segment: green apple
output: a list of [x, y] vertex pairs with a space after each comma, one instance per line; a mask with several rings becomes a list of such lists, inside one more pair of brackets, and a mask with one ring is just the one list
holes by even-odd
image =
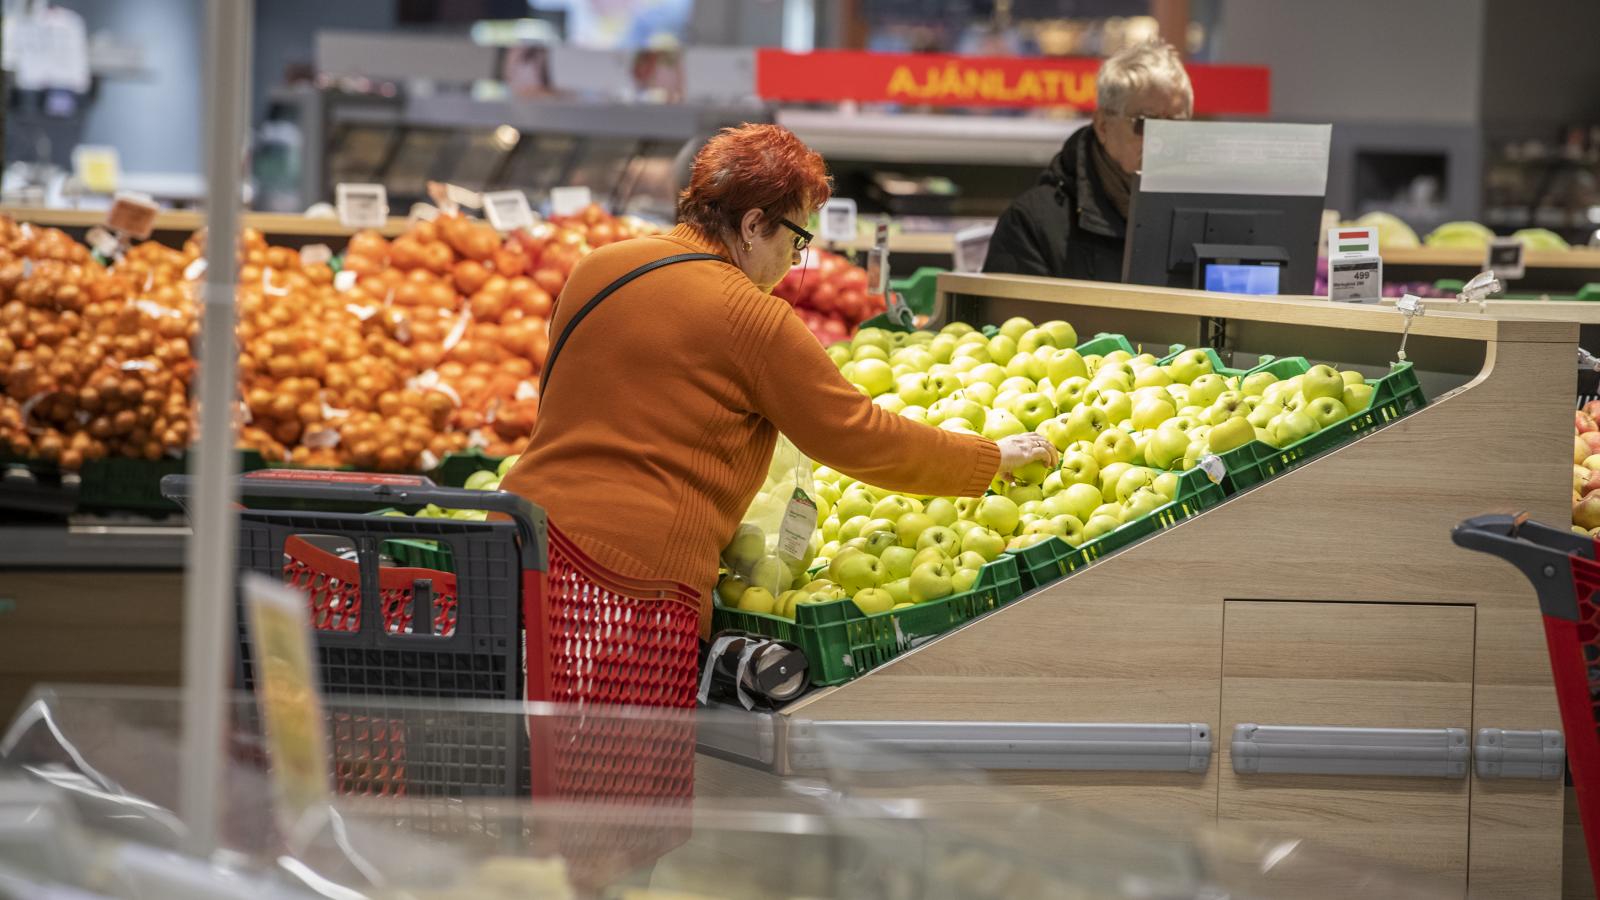
[[958, 520], [964, 520], [975, 521], [975, 512], [982, 498], [972, 497], [962, 497], [955, 500], [955, 505], [958, 516]]
[[1008, 376], [1016, 377], [1024, 377], [1035, 382], [1047, 377], [1047, 368], [1045, 362], [1033, 353], [1019, 353], [1004, 365]]
[[1070, 514], [1061, 514], [1052, 517], [1050, 521], [1056, 529], [1055, 533], [1069, 544], [1075, 547], [1084, 542], [1083, 523], [1078, 517]]
[[980, 381], [965, 386], [959, 391], [959, 395], [977, 403], [982, 407], [988, 407], [993, 405], [994, 400], [998, 393], [997, 386], [988, 382]]
[[847, 548], [828, 564], [828, 577], [845, 590], [846, 594], [853, 595], [862, 590], [880, 585], [886, 578], [886, 572], [880, 558], [863, 552], [853, 553]]
[[864, 526], [872, 520], [868, 515], [858, 515], [850, 518], [841, 523], [836, 539], [842, 543], [859, 536]]
[[1060, 492], [1069, 484], [1070, 480], [1064, 478], [1058, 468], [1048, 473], [1040, 486], [1046, 500]]
[[1245, 376], [1241, 382], [1240, 391], [1247, 396], [1261, 396], [1268, 386], [1278, 381], [1278, 377], [1270, 372], [1260, 371]]
[[909, 576], [893, 579], [881, 586], [883, 590], [887, 591], [893, 599], [895, 605], [908, 604], [913, 602], [911, 593]]
[[912, 602], [921, 603], [951, 595], [954, 589], [952, 580], [957, 570], [953, 562], [949, 560], [925, 563], [914, 570], [909, 578]]
[[1308, 402], [1304, 410], [1317, 424], [1319, 429], [1328, 427], [1348, 417], [1350, 413], [1340, 400], [1325, 396], [1313, 399]]
[[988, 349], [986, 343], [976, 345], [966, 344], [959, 344], [953, 352], [949, 365], [959, 374], [965, 374], [980, 365], [992, 362], [989, 357]]
[[911, 547], [900, 545], [884, 548], [879, 557], [883, 563], [886, 573], [885, 577], [890, 579], [908, 577], [912, 568], [912, 563], [916, 555], [916, 550]]
[[1037, 384], [1035, 380], [1022, 375], [1009, 375], [997, 387], [999, 394], [1011, 393], [1019, 396], [1023, 394], [1035, 391]]
[[865, 542], [864, 550], [874, 556], [880, 556], [884, 550], [897, 545], [899, 539], [893, 530], [877, 530], [859, 539]]
[[894, 532], [895, 526], [894, 520], [886, 517], [870, 518], [862, 527], [858, 535], [865, 538], [876, 532]]
[[1008, 377], [1002, 367], [991, 362], [980, 364], [962, 375], [962, 383], [964, 387], [979, 383], [986, 383], [996, 387]]
[[978, 504], [972, 519], [1002, 535], [1011, 535], [1015, 533], [1021, 515], [1016, 502], [1004, 496], [991, 495], [983, 498]]
[[1210, 358], [1203, 349], [1189, 349], [1179, 354], [1166, 366], [1175, 383], [1191, 384], [1198, 377], [1215, 372]]
[[894, 393], [883, 393], [872, 399], [873, 404], [893, 413], [900, 413], [906, 408], [907, 404], [901, 397]]
[[873, 327], [866, 327], [858, 330], [852, 340], [853, 345], [858, 348], [864, 346], [876, 346], [887, 351], [893, 346], [893, 337], [891, 333], [884, 329]]
[[1104, 409], [1091, 405], [1077, 406], [1068, 414], [1066, 435], [1072, 442], [1081, 441], [1095, 442], [1102, 433], [1112, 424]]
[[978, 403], [963, 396], [953, 396], [941, 399], [929, 411], [938, 410], [939, 420], [944, 421], [954, 418], [964, 420], [975, 429], [984, 423], [985, 408]]
[[1169, 502], [1166, 498], [1150, 487], [1145, 487], [1133, 492], [1123, 504], [1122, 519], [1123, 523], [1130, 522], [1149, 514]]
[[1069, 414], [1062, 414], [1046, 420], [1038, 425], [1035, 430], [1049, 441], [1059, 450], [1065, 450], [1072, 442], [1071, 430], [1068, 425]]
[[775, 595], [789, 589], [792, 583], [793, 576], [786, 564], [775, 554], [761, 557], [750, 570], [748, 578], [752, 585], [763, 587]]
[[481, 470], [468, 475], [462, 487], [472, 490], [491, 490], [487, 486], [492, 483], [496, 483], [499, 479], [495, 471]]
[[975, 568], [958, 568], [951, 580], [953, 594], [962, 594], [972, 590], [976, 583], [980, 572]]
[[1145, 462], [1155, 468], [1164, 469], [1171, 468], [1175, 462], [1181, 459], [1189, 443], [1189, 438], [1181, 429], [1171, 424], [1164, 424], [1153, 432], [1145, 444]]
[[990, 560], [975, 550], [964, 549], [954, 561], [959, 568], [978, 570]]
[[736, 608], [740, 598], [751, 586], [749, 581], [740, 576], [732, 574], [725, 574], [718, 582], [715, 589], [716, 598], [724, 607]]
[[947, 324], [940, 329], [939, 335], [952, 335], [958, 337], [976, 332], [974, 327], [967, 323], [956, 321]]
[[1271, 444], [1281, 449], [1312, 434], [1318, 429], [1315, 421], [1303, 411], [1289, 410], [1272, 419], [1268, 424], [1267, 429], [1272, 438]]
[[1115, 486], [1122, 475], [1132, 467], [1128, 462], [1114, 462], [1101, 468], [1097, 485], [1106, 502], [1115, 501]]
[[1130, 418], [1134, 428], [1141, 430], [1155, 429], [1162, 423], [1175, 416], [1176, 412], [1175, 407], [1166, 399], [1156, 399], [1152, 398], [1144, 400], [1133, 407]]
[[1059, 469], [1064, 485], [1077, 484], [1095, 484], [1100, 474], [1100, 466], [1092, 454], [1092, 444], [1089, 452], [1069, 450], [1063, 454]]
[[937, 365], [929, 373], [929, 385], [941, 398], [950, 396], [961, 388], [961, 382], [956, 373], [947, 366]]
[[1095, 374], [1090, 381], [1091, 389], [1097, 389], [1103, 393], [1108, 390], [1116, 390], [1126, 392], [1133, 390], [1133, 377], [1131, 373], [1121, 368], [1103, 369]]
[[1261, 402], [1250, 412], [1246, 418], [1253, 428], [1264, 428], [1272, 419], [1281, 414], [1284, 410], [1280, 404], [1262, 398]]
[[1191, 404], [1204, 407], [1210, 405], [1227, 390], [1227, 385], [1222, 376], [1214, 374], [1202, 374], [1189, 384], [1188, 400]]
[[775, 611], [776, 599], [774, 594], [765, 587], [756, 585], [748, 588], [742, 593], [737, 602], [737, 608], [742, 611], [766, 614], [771, 614]]
[[1152, 486], [1160, 494], [1169, 502], [1175, 500], [1180, 484], [1180, 478], [1176, 473], [1166, 472], [1157, 476]]
[[1119, 528], [1122, 523], [1119, 517], [1104, 514], [1091, 517], [1085, 524], [1084, 522], [1083, 533], [1085, 543], [1099, 538]]
[[903, 418], [909, 419], [924, 424], [931, 424], [928, 420], [928, 412], [926, 408], [919, 406], [908, 406], [899, 411], [899, 415]]
[[1079, 376], [1072, 376], [1060, 381], [1053, 380], [1056, 384], [1051, 398], [1059, 410], [1070, 410], [1083, 403], [1088, 402], [1086, 396], [1090, 388], [1090, 383], [1087, 378]]
[[1016, 416], [1002, 409], [991, 409], [986, 414], [981, 432], [984, 437], [997, 441], [1004, 437], [1026, 433], [1028, 430]]
[[933, 378], [924, 372], [902, 375], [895, 380], [895, 392], [903, 405], [916, 405], [927, 406], [939, 399], [940, 395], [933, 382]]
[[1353, 413], [1366, 409], [1370, 404], [1374, 389], [1369, 385], [1364, 383], [1348, 384], [1343, 393], [1342, 402], [1349, 412]]
[[724, 548], [721, 554], [722, 561], [728, 569], [738, 572], [748, 572], [766, 553], [765, 535], [759, 526], [749, 522], [738, 525], [731, 539]]
[[846, 490], [835, 504], [833, 512], [842, 522], [860, 516], [867, 516], [873, 508], [875, 502], [871, 495], [863, 491]]
[[1142, 369], [1135, 375], [1134, 384], [1135, 389], [1149, 387], [1164, 388], [1173, 384], [1174, 380], [1169, 370], [1160, 366], [1152, 365]]
[[1132, 415], [1132, 400], [1123, 390], [1111, 389], [1101, 392], [1100, 396], [1094, 401], [1094, 405], [1102, 409], [1106, 414], [1108, 421], [1114, 424], [1124, 422]]
[[812, 581], [800, 588], [802, 592], [809, 595], [816, 601], [820, 601], [844, 599], [846, 595], [843, 588], [827, 578], [820, 578]]
[[1345, 386], [1344, 379], [1335, 368], [1325, 365], [1312, 366], [1302, 377], [1300, 391], [1308, 401], [1324, 397], [1337, 399], [1342, 397]]
[[1054, 337], [1042, 329], [1037, 327], [1024, 332], [1017, 340], [1018, 352], [1032, 354], [1042, 348], [1053, 348], [1057, 347]]
[[1050, 540], [1054, 540], [1055, 536], [1045, 533], [1020, 534], [1008, 541], [1006, 548], [1007, 552], [1014, 552], [1024, 550]]
[[1140, 467], [1131, 467], [1118, 478], [1114, 491], [1117, 501], [1124, 502], [1136, 491], [1149, 487], [1153, 482], [1157, 473], [1148, 468]]
[[831, 560], [840, 551], [842, 544], [837, 540], [830, 540], [823, 543], [818, 550], [816, 556], [825, 560]]
[[961, 540], [953, 530], [944, 526], [933, 525], [923, 530], [917, 540], [915, 546], [918, 551], [932, 547], [940, 549], [947, 557], [957, 556], [961, 551]]
[[1011, 407], [1011, 411], [1027, 430], [1031, 431], [1036, 429], [1044, 422], [1057, 415], [1057, 409], [1048, 397], [1036, 392], [1022, 395]]
[[989, 339], [988, 344], [989, 354], [994, 363], [1004, 366], [1018, 354], [1018, 345], [1015, 339], [1002, 333]]
[[1097, 436], [1094, 443], [1094, 455], [1096, 462], [1100, 464], [1103, 473], [1105, 467], [1112, 463], [1133, 461], [1135, 449], [1132, 439], [1119, 428], [1108, 428]]
[[1208, 447], [1212, 453], [1224, 453], [1242, 446], [1255, 439], [1254, 427], [1248, 419], [1235, 417], [1212, 427], [1207, 436]]
[[1020, 339], [1023, 334], [1035, 327], [1034, 322], [1022, 317], [1014, 317], [1007, 320], [999, 326], [998, 333], [1006, 336], [1015, 341]]
[[1063, 523], [1056, 521], [1052, 518], [1037, 518], [1023, 526], [1023, 534], [1042, 533], [1063, 538], [1065, 531]]
[[885, 360], [869, 359], [857, 359], [854, 365], [851, 381], [872, 396], [876, 396], [894, 388], [894, 377], [892, 369]]
[[775, 602], [773, 614], [786, 618], [793, 619], [795, 616], [794, 609], [799, 598], [805, 595], [799, 590], [788, 590], [778, 595]]
[[1019, 483], [1010, 485], [1003, 492], [1005, 496], [1020, 505], [1026, 502], [1042, 500], [1044, 496], [1042, 488], [1037, 485], [1023, 484]]
[[852, 351], [849, 342], [842, 342], [831, 345], [827, 349], [827, 354], [838, 369], [851, 360]]
[[1073, 484], [1054, 497], [1047, 500], [1047, 510], [1053, 515], [1070, 515], [1082, 521], [1086, 520], [1103, 501], [1103, 496], [1094, 484]]
[[1051, 352], [1045, 362], [1046, 375], [1058, 386], [1071, 378], [1083, 378], [1086, 386], [1088, 373], [1085, 361], [1075, 349], [1061, 348]]
[[1360, 372], [1353, 370], [1341, 370], [1340, 374], [1346, 386], [1365, 384], [1365, 378]]
[[1005, 537], [995, 529], [981, 525], [968, 531], [962, 536], [961, 543], [963, 553], [972, 552], [979, 554], [985, 561], [997, 558], [1004, 548]]
[[950, 526], [959, 518], [957, 507], [951, 499], [942, 497], [931, 498], [925, 505], [923, 512], [934, 520], [934, 524]]
[[851, 599], [863, 613], [870, 615], [889, 611], [895, 603], [893, 596], [887, 591], [877, 586], [872, 586], [854, 593]]
[[921, 511], [921, 504], [916, 501], [902, 495], [890, 494], [877, 502], [873, 507], [870, 514], [873, 519], [881, 518], [893, 521], [908, 513]]
[[886, 348], [870, 345], [852, 347], [852, 361], [857, 363], [868, 360], [881, 361], [887, 363], [888, 353]]
[[1213, 426], [1234, 417], [1246, 417], [1250, 411], [1246, 407], [1244, 395], [1236, 391], [1223, 391], [1202, 414], [1202, 421]]
[[1075, 347], [1079, 342], [1076, 330], [1068, 322], [1061, 320], [1049, 320], [1038, 325], [1037, 327], [1049, 334], [1055, 346], [1061, 348]]

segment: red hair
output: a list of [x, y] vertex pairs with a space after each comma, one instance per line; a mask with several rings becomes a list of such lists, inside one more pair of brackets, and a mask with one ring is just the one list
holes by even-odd
[[738, 233], [743, 215], [750, 209], [761, 210], [764, 230], [769, 234], [781, 217], [798, 211], [807, 216], [831, 196], [831, 185], [823, 158], [788, 130], [777, 125], [749, 124], [724, 129], [707, 143], [694, 158], [688, 186], [679, 197], [678, 221], [693, 226], [710, 238], [721, 240]]

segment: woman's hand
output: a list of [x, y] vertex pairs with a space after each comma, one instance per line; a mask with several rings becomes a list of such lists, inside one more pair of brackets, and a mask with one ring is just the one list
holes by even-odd
[[997, 443], [1000, 453], [999, 476], [1009, 479], [1016, 470], [1032, 462], [1041, 462], [1048, 468], [1052, 469], [1058, 464], [1060, 455], [1056, 447], [1040, 434], [1031, 432], [1002, 438]]

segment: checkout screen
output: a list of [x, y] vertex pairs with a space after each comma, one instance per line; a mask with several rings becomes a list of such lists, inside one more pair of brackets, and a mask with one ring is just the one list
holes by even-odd
[[1260, 295], [1275, 295], [1279, 293], [1281, 266], [1237, 264], [1210, 264], [1205, 267], [1204, 290], [1211, 291]]

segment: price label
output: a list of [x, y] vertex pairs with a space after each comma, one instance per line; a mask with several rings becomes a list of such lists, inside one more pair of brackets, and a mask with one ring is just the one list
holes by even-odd
[[324, 712], [312, 663], [313, 656], [305, 595], [271, 579], [252, 574], [241, 580], [256, 675], [256, 686], [270, 759], [277, 817], [292, 845], [302, 845], [323, 822], [330, 807], [331, 774]]
[[781, 558], [803, 560], [816, 525], [818, 512], [816, 504], [803, 490], [797, 487], [794, 491], [788, 504], [780, 528], [777, 550]]
[[479, 193], [454, 184], [432, 181], [428, 181], [426, 188], [430, 198], [438, 209], [448, 212], [458, 212], [461, 208], [482, 209], [484, 205], [484, 197]]
[[300, 259], [303, 266], [312, 266], [329, 263], [333, 256], [332, 248], [325, 244], [317, 243], [304, 246], [300, 250]]
[[508, 232], [532, 227], [535, 221], [531, 207], [525, 194], [519, 190], [509, 190], [483, 194], [484, 207], [488, 220], [495, 229], [501, 232]]
[[153, 199], [147, 195], [128, 192], [119, 192], [114, 195], [112, 205], [108, 211], [105, 223], [108, 228], [133, 238], [142, 239], [148, 238], [153, 231], [159, 207]]
[[876, 247], [867, 252], [866, 268], [867, 276], [867, 293], [874, 295], [884, 295], [888, 294], [889, 268], [887, 261], [888, 251], [883, 247]]
[[959, 231], [953, 236], [953, 263], [955, 271], [966, 272], [980, 272], [987, 255], [989, 244], [995, 229], [994, 224], [968, 227]]
[[1334, 301], [1364, 303], [1380, 303], [1382, 295], [1382, 261], [1376, 256], [1329, 260], [1329, 299]]
[[1486, 268], [1503, 281], [1522, 278], [1525, 274], [1524, 245], [1520, 240], [1509, 237], [1495, 237], [1488, 246]]
[[551, 214], [555, 216], [572, 216], [580, 212], [592, 203], [592, 194], [590, 188], [583, 186], [570, 186], [552, 188], [549, 197]]
[[341, 183], [336, 186], [336, 206], [340, 224], [347, 228], [380, 228], [386, 225], [389, 209], [384, 185], [363, 183]]
[[823, 240], [831, 242], [847, 242], [856, 240], [858, 232], [856, 203], [853, 199], [843, 198], [834, 198], [827, 201], [822, 210], [820, 220], [820, 234]]

